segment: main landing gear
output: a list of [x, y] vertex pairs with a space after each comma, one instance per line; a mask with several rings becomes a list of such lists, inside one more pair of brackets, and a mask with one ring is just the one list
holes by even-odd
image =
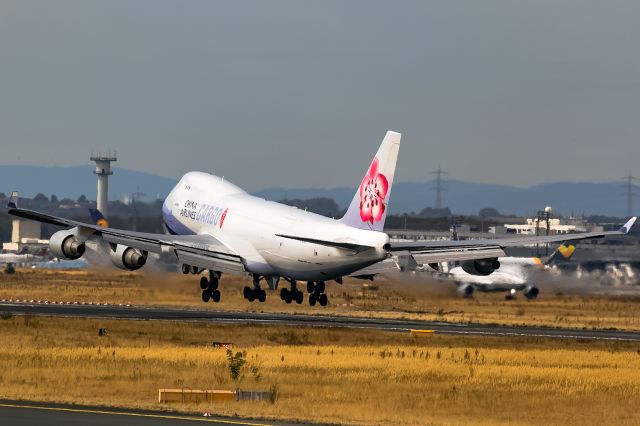
[[325, 281], [311, 282], [311, 281], [307, 283], [307, 290], [309, 294], [309, 304], [313, 306], [318, 302], [322, 307], [326, 306], [328, 302], [328, 298], [325, 292]]
[[[220, 292], [218, 289], [221, 273], [213, 270], [209, 270], [209, 278], [202, 276], [200, 280], [200, 287], [202, 291], [202, 299], [205, 303], [211, 300], [215, 302], [219, 302], [221, 297]], [[185, 264], [181, 264], [181, 270], [183, 274], [192, 274], [196, 275], [201, 273], [207, 269]]]
[[251, 302], [257, 299], [260, 302], [265, 302], [266, 298], [266, 291], [260, 288], [260, 281], [261, 277], [257, 275], [253, 275], [253, 288], [248, 286], [244, 287], [243, 294], [244, 294], [244, 298]]
[[209, 272], [210, 277], [208, 278], [205, 276], [201, 277], [200, 282], [200, 287], [202, 290], [202, 299], [205, 303], [212, 299], [216, 303], [220, 301], [220, 291], [218, 290], [220, 273], [213, 271]]
[[280, 298], [288, 304], [289, 304], [294, 300], [297, 304], [301, 304], [303, 302], [304, 298], [302, 291], [298, 290], [296, 284], [296, 280], [290, 280], [291, 285], [291, 289], [287, 289], [286, 287], [283, 287], [280, 292]]

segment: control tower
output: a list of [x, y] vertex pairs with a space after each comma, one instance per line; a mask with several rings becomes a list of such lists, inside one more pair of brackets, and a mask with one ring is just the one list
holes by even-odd
[[98, 177], [97, 184], [97, 209], [101, 212], [104, 217], [108, 217], [108, 176], [113, 174], [110, 167], [110, 163], [113, 161], [117, 161], [115, 154], [101, 155], [102, 154], [95, 155], [91, 154], [90, 160], [96, 162], [96, 168], [94, 172]]

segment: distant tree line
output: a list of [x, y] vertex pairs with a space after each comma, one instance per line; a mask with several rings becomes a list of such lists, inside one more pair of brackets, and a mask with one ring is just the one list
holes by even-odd
[[[471, 230], [487, 231], [489, 227], [506, 223], [517, 223], [519, 218], [508, 214], [502, 214], [495, 208], [487, 207], [480, 209], [477, 215], [454, 215], [447, 206], [441, 209], [426, 207], [419, 212], [388, 215], [385, 224], [385, 229], [436, 230], [448, 230], [454, 223], [470, 225]], [[129, 202], [113, 201], [109, 202], [109, 226], [143, 232], [164, 233], [161, 212], [162, 199], [151, 202]], [[75, 200], [67, 198], [59, 199], [55, 194], [48, 197], [42, 193], [32, 198], [20, 198], [19, 204], [24, 207], [75, 220], [87, 222], [91, 220], [88, 209], [96, 206], [95, 202], [82, 195]], [[278, 202], [328, 217], [339, 218], [345, 214], [346, 209], [342, 209], [332, 198], [289, 199], [285, 198]], [[0, 242], [9, 241], [11, 236], [11, 218], [6, 213], [5, 207], [8, 201], [8, 196], [0, 192]], [[598, 215], [587, 217], [590, 223], [621, 223], [621, 218]], [[42, 238], [47, 238], [60, 228], [50, 225], [43, 224]]]

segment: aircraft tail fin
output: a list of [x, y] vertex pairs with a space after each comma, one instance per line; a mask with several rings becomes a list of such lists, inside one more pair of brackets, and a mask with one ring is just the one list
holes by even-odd
[[20, 194], [16, 191], [13, 191], [11, 194], [10, 199], [8, 203], [7, 208], [12, 209], [16, 209], [18, 205], [19, 195]]
[[549, 256], [545, 263], [547, 266], [558, 261], [563, 262], [569, 261], [573, 255], [576, 249], [573, 244], [568, 245], [562, 244]]
[[107, 228], [109, 227], [109, 223], [108, 221], [98, 209], [89, 208], [89, 211], [93, 222], [97, 225], [103, 228]]
[[361, 182], [347, 211], [341, 221], [346, 225], [361, 229], [378, 231], [382, 231], [386, 217], [400, 143], [401, 134], [393, 131], [387, 131], [382, 143], [372, 161]]

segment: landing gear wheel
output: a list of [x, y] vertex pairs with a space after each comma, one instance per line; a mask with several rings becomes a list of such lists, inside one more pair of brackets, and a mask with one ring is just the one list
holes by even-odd
[[284, 293], [284, 297], [281, 299], [283, 300], [288, 304], [290, 304], [294, 295], [294, 293], [285, 288], [284, 287], [282, 293]]
[[221, 295], [220, 291], [218, 290], [214, 290], [211, 294], [211, 298], [213, 301], [213, 302], [217, 303], [220, 301]]
[[213, 278], [209, 280], [209, 286], [208, 288], [212, 291], [217, 290], [219, 285], [219, 282], [217, 278]]
[[250, 292], [248, 294], [247, 299], [249, 302], [253, 302], [255, 300], [256, 296], [254, 291], [250, 290]]
[[203, 290], [202, 293], [202, 299], [205, 303], [209, 301], [212, 295], [210, 291], [206, 290]]
[[205, 278], [203, 275], [200, 280], [200, 288], [203, 290], [207, 289], [209, 286], [209, 281], [206, 276]]
[[315, 283], [311, 281], [307, 282], [307, 292], [309, 293], [313, 293], [315, 289]]
[[320, 281], [316, 283], [315, 288], [315, 292], [318, 293], [324, 293], [325, 289], [325, 282], [321, 281]]
[[282, 288], [280, 292], [280, 296], [281, 300], [286, 301], [288, 297], [290, 292], [289, 291], [287, 288]]
[[321, 306], [326, 306], [328, 302], [328, 298], [326, 294], [322, 293], [324, 294], [319, 295], [318, 300]]
[[257, 291], [257, 299], [262, 303], [266, 301], [266, 294], [265, 290], [260, 290], [262, 289], [258, 290]]
[[184, 264], [182, 264], [181, 269], [183, 274], [185, 274], [185, 275], [190, 273], [190, 267], [188, 265]]
[[303, 301], [304, 297], [302, 292], [301, 291], [297, 291], [295, 294], [295, 300], [297, 304], [301, 304]]
[[250, 296], [252, 292], [252, 290], [249, 286], [245, 286], [243, 290], [243, 295], [245, 299], [249, 299]]
[[317, 301], [317, 295], [315, 293], [311, 293], [309, 296], [309, 302], [310, 306], [315, 306], [315, 305]]

